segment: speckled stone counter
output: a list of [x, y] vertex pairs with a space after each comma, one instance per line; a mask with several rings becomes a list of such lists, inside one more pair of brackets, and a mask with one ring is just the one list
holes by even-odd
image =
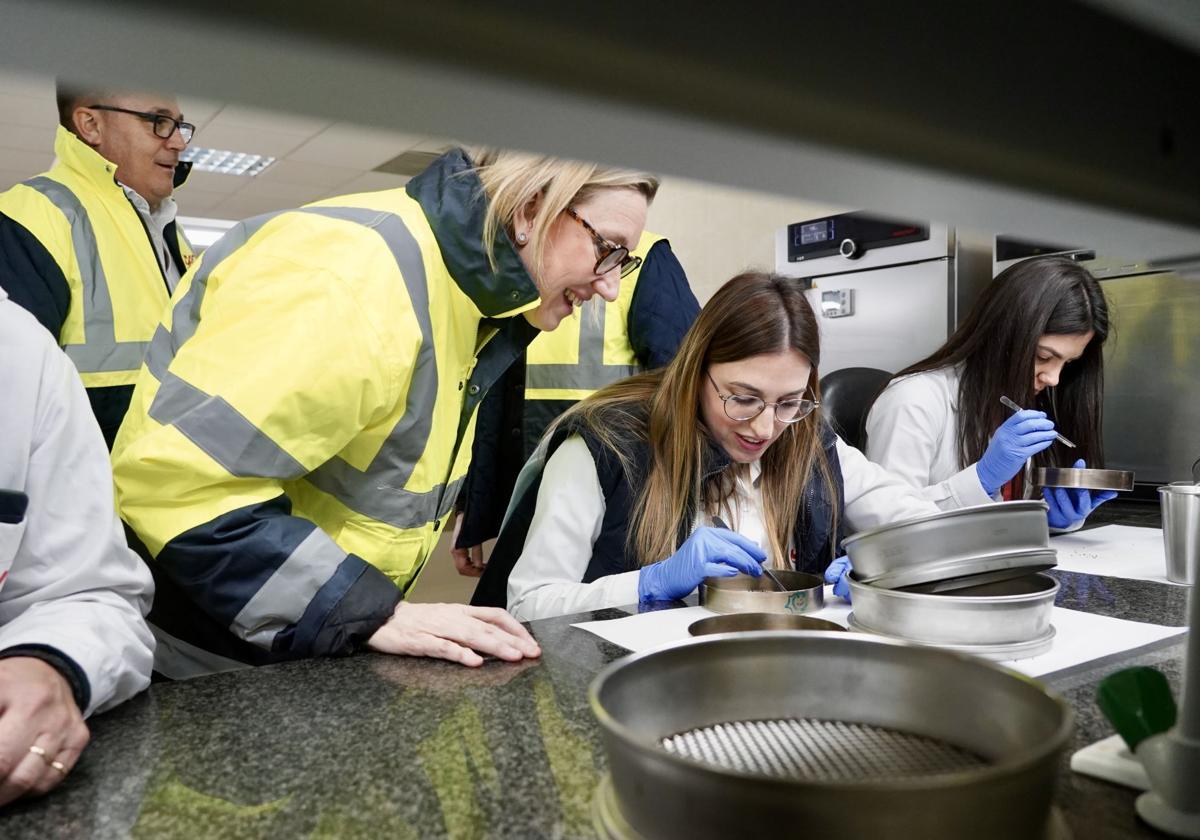
[[[368, 655], [274, 666], [176, 683], [160, 683], [125, 706], [92, 720], [93, 742], [71, 776], [49, 797], [12, 806], [0, 814], [0, 837], [7, 838], [315, 838], [557, 838], [592, 837], [591, 803], [606, 762], [585, 693], [596, 670], [625, 651], [569, 625], [576, 621], [624, 615], [624, 610], [533, 622], [532, 629], [545, 651], [541, 661], [511, 665], [492, 661], [476, 671], [438, 662]], [[1185, 624], [1187, 588], [1070, 573], [1055, 573], [1063, 584], [1059, 605], [1123, 618], [1166, 624]], [[1134, 791], [1071, 774], [1064, 761], [1056, 803], [1074, 838], [1159, 837], [1134, 816]], [[1077, 710], [1076, 734], [1068, 753], [1113, 732], [1093, 702], [1096, 681], [1119, 666], [1110, 662], [1049, 683]], [[1163, 667], [1178, 693], [1183, 643], [1176, 640], [1165, 647], [1122, 658], [1119, 665], [1142, 663]], [[1155, 525], [1154, 517], [1114, 505], [1100, 521]]]

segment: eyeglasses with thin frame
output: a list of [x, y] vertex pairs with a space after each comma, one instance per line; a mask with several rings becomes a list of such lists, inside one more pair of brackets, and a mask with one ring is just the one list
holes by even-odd
[[611, 271], [616, 267], [620, 266], [620, 277], [625, 277], [641, 265], [642, 261], [640, 257], [630, 255], [628, 248], [616, 244], [608, 240], [599, 234], [591, 224], [584, 219], [571, 207], [567, 207], [566, 212], [583, 226], [593, 238], [598, 258], [593, 271], [601, 276]]
[[706, 373], [718, 396], [722, 401], [725, 413], [730, 419], [740, 422], [751, 420], [757, 417], [770, 405], [774, 408], [774, 420], [782, 424], [790, 424], [800, 421], [812, 413], [821, 403], [803, 398], [771, 402], [767, 402], [756, 396], [735, 394], [722, 394], [711, 374]]
[[194, 124], [175, 119], [169, 115], [138, 111], [119, 107], [100, 104], [86, 106], [92, 109], [128, 114], [132, 115], [152, 124], [152, 129], [155, 135], [161, 139], [169, 139], [177, 129], [185, 145], [190, 143], [195, 131]]

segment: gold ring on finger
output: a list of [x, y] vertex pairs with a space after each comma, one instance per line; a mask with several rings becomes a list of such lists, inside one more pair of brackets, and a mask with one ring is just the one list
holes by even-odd
[[67, 772], [66, 766], [61, 761], [55, 760], [49, 761], [49, 766], [61, 774], [65, 776]]
[[39, 745], [34, 744], [29, 747], [29, 752], [36, 755], [48, 764], [52, 761], [49, 758], [45, 749]]

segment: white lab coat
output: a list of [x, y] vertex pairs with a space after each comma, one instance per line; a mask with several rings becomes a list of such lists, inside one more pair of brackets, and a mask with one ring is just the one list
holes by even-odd
[[22, 523], [0, 523], [0, 650], [30, 643], [52, 647], [79, 665], [90, 683], [90, 700], [84, 716], [112, 707], [149, 686], [154, 641], [144, 620], [154, 589], [148, 569], [127, 545], [115, 511], [111, 472], [106, 447], [75, 369], [47, 331], [0, 289], [0, 388], [4, 406], [0, 413], [0, 489], [25, 493], [29, 501]]
[[877, 399], [866, 420], [867, 443], [866, 452], [868, 458], [909, 483], [944, 510], [986, 504], [1000, 498], [987, 495], [980, 482], [974, 464], [961, 465], [957, 447], [959, 375], [958, 368], [948, 367], [907, 376], [891, 382]]
[[[606, 576], [588, 584], [582, 582], [603, 522], [605, 502], [592, 455], [581, 437], [573, 436], [564, 441], [546, 463], [536, 505], [522, 551], [507, 581], [507, 608], [516, 618], [527, 620], [637, 603], [639, 570]], [[844, 526], [847, 534], [938, 512], [938, 508], [897, 476], [893, 476], [839, 439], [836, 446], [845, 490]], [[748, 536], [760, 527], [757, 515], [745, 515], [738, 530]]]

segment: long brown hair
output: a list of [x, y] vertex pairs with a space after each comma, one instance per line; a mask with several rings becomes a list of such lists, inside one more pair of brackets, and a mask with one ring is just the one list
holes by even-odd
[[[701, 507], [711, 512], [731, 494], [736, 475], [730, 468], [708, 477], [702, 475], [705, 450], [713, 444], [701, 416], [701, 396], [709, 366], [792, 350], [802, 354], [812, 365], [808, 386], [813, 399], [819, 400], [819, 334], [816, 320], [798, 282], [775, 274], [748, 272], [730, 279], [710, 299], [683, 340], [673, 361], [664, 369], [626, 379], [602, 389], [571, 409], [559, 422], [572, 418], [586, 425], [621, 461], [627, 476], [646, 475], [633, 511], [627, 547], [641, 565], [664, 559], [676, 550], [681, 525]], [[785, 559], [805, 488], [816, 469], [830, 488], [834, 486], [830, 465], [825, 456], [820, 432], [823, 422], [818, 409], [801, 421], [787, 426], [761, 458], [762, 516], [772, 557]], [[631, 436], [649, 443], [650, 464], [631, 464], [620, 443]], [[836, 535], [836, 504], [830, 530]]]
[[[1100, 285], [1084, 267], [1066, 257], [1038, 257], [1012, 264], [989, 284], [961, 326], [944, 345], [928, 357], [899, 372], [896, 377], [953, 366], [962, 366], [958, 398], [958, 452], [961, 464], [978, 462], [996, 430], [1012, 413], [998, 401], [1003, 394], [1024, 406], [1044, 410], [1062, 433], [1078, 445], [1071, 451], [1058, 442], [1033, 458], [1035, 466], [1052, 466], [1070, 463], [1082, 456], [1090, 466], [1102, 466], [1103, 346], [1110, 332], [1108, 309]], [[1094, 332], [1080, 359], [1064, 368], [1058, 384], [1035, 395], [1033, 383], [1037, 342], [1044, 335], [1078, 335]]]

